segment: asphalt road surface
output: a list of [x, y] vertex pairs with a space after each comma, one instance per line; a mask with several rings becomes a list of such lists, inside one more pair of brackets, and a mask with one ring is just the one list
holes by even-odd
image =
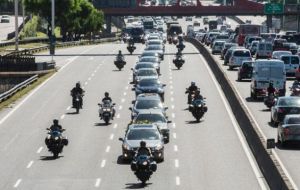
[[[123, 71], [118, 71], [113, 63], [115, 55], [120, 48], [124, 53], [127, 45], [115, 43], [57, 50], [57, 54], [67, 55], [55, 57], [61, 70], [34, 91], [11, 107], [0, 112], [0, 163], [0, 189], [48, 190], [53, 189], [57, 190], [64, 189], [76, 190], [87, 189], [137, 189], [142, 187], [131, 170], [129, 164], [122, 162], [121, 155], [121, 142], [117, 139], [124, 136], [125, 130], [130, 120], [130, 113], [128, 109], [135, 98], [130, 82], [132, 75], [130, 68], [134, 65], [138, 55], [126, 56], [127, 64]], [[186, 63], [181, 70], [176, 70], [172, 63], [173, 55], [166, 55], [164, 60], [161, 64], [161, 81], [166, 84], [165, 103], [169, 108], [167, 112], [170, 120], [170, 143], [165, 145], [165, 161], [158, 164], [158, 169], [147, 183], [146, 189], [222, 189], [239, 190], [268, 189], [248, 147], [236, 123], [220, 89], [203, 59], [192, 45], [186, 43], [185, 55]], [[44, 143], [46, 132], [45, 128], [50, 126], [53, 118], [58, 118], [65, 129], [64, 134], [69, 138], [69, 144], [57, 160], [53, 160]], [[201, 89], [202, 94], [207, 98], [208, 111], [200, 123], [195, 123], [191, 114], [187, 110], [185, 89], [194, 80]], [[109, 126], [104, 126], [103, 121], [99, 121], [97, 104], [101, 99], [107, 90], [116, 104], [116, 116]], [[79, 80], [86, 91], [84, 98], [84, 108], [78, 116], [71, 107], [70, 90]], [[166, 45], [166, 54], [175, 54], [175, 45]], [[138, 44], [135, 54], [140, 54], [145, 46]]]

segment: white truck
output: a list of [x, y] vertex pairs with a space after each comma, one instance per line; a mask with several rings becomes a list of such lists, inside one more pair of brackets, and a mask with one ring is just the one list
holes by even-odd
[[257, 97], [263, 97], [267, 95], [267, 89], [269, 85], [270, 82], [272, 82], [275, 89], [279, 90], [279, 96], [285, 96], [286, 88], [286, 76], [284, 62], [280, 60], [274, 59], [259, 59], [254, 62], [254, 64], [253, 71], [250, 88], [251, 88], [251, 98], [253, 99], [257, 99]]

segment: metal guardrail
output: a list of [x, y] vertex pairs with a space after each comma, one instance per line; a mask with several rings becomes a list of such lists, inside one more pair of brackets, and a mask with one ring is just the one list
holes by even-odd
[[[119, 38], [117, 37], [114, 37], [110, 38], [105, 38], [97, 40], [91, 40], [93, 41], [87, 40], [81, 41], [67, 42], [57, 43], [56, 46], [58, 48], [75, 46], [84, 45], [88, 45], [101, 43], [106, 42], [113, 42], [119, 40]], [[18, 56], [27, 55], [31, 55], [38, 52], [48, 50], [50, 46], [48, 45], [44, 45], [46, 46], [43, 46], [35, 48], [31, 48], [19, 51], [16, 52], [16, 51], [6, 54], [5, 56]]]
[[30, 84], [37, 80], [38, 79], [38, 75], [35, 75], [33, 76], [28, 79], [17, 85], [11, 89], [1, 94], [0, 95], [0, 103], [7, 99], [13, 95], [20, 90], [26, 87]]

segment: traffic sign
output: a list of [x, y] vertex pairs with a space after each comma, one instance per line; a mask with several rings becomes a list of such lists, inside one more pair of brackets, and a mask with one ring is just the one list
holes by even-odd
[[264, 6], [264, 14], [283, 14], [284, 11], [283, 4], [275, 3], [266, 3]]

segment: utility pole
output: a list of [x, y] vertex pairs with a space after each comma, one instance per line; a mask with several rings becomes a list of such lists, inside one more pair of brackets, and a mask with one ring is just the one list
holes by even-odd
[[17, 51], [19, 50], [18, 43], [19, 43], [18, 40], [18, 3], [19, 5], [18, 0], [15, 0], [15, 50]]
[[55, 26], [55, 0], [52, 0], [51, 3], [51, 11], [52, 9], [51, 14], [51, 33], [49, 37], [50, 45], [50, 53], [52, 57], [52, 63], [53, 61], [53, 56], [55, 53], [55, 32], [54, 34]]

